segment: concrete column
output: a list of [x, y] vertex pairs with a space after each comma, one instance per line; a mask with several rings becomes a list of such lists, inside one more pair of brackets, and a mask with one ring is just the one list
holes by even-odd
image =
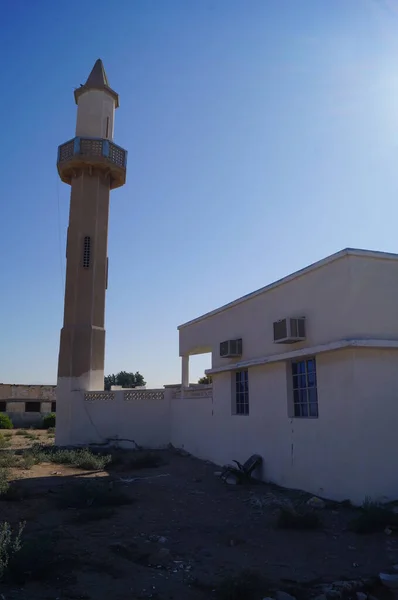
[[189, 387], [189, 355], [185, 356], [182, 356], [182, 384], [181, 382], [182, 388], [186, 388]]

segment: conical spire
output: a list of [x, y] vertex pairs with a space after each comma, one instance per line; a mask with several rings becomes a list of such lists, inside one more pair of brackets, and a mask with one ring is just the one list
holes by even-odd
[[119, 104], [118, 94], [110, 88], [108, 79], [101, 59], [97, 59], [92, 70], [89, 75], [85, 84], [76, 89], [74, 93], [76, 103], [78, 103], [78, 98], [85, 92], [92, 89], [103, 90], [107, 92], [114, 97], [115, 101], [115, 107], [118, 108]]
[[93, 68], [85, 84], [85, 87], [90, 88], [97, 88], [110, 87], [104, 67], [101, 59], [97, 59]]

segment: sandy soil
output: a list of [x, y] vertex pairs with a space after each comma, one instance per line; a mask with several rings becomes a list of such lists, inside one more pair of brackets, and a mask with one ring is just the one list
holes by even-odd
[[[226, 486], [213, 474], [218, 468], [210, 463], [181, 455], [173, 450], [158, 452], [164, 464], [155, 468], [130, 469], [125, 458], [104, 472], [90, 472], [53, 464], [36, 465], [30, 470], [13, 469], [12, 476], [22, 498], [0, 502], [1, 521], [9, 521], [15, 528], [20, 521], [27, 521], [23, 537], [26, 557], [16, 576], [0, 586], [1, 599], [74, 599], [117, 600], [153, 598], [161, 600], [199, 600], [216, 597], [214, 590], [221, 580], [247, 569], [257, 572], [267, 583], [259, 599], [265, 597], [270, 589], [295, 589], [297, 597], [314, 597], [313, 587], [316, 583], [373, 576], [388, 565], [397, 539], [384, 533], [360, 536], [347, 530], [347, 526], [355, 513], [354, 509], [335, 504], [321, 510], [322, 528], [312, 531], [292, 531], [277, 529], [276, 524], [279, 504], [286, 502], [301, 504], [307, 501], [309, 495], [284, 490], [265, 484], [250, 486]], [[100, 478], [116, 496], [122, 492], [129, 504], [98, 508], [94, 506], [75, 507], [60, 503], [84, 480]], [[13, 432], [12, 448], [19, 450], [37, 441], [51, 443], [53, 439], [45, 432], [32, 432], [38, 439], [33, 440]]]

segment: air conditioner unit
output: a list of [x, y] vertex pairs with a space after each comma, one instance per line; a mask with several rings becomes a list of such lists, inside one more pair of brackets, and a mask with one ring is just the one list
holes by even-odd
[[305, 317], [299, 318], [286, 318], [273, 323], [273, 327], [274, 343], [289, 344], [300, 342], [306, 339], [305, 332]]
[[242, 339], [231, 340], [225, 341], [220, 343], [220, 357], [227, 358], [238, 357], [242, 355]]

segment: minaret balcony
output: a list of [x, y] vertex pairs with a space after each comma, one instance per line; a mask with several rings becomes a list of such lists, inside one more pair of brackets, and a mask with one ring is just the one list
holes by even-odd
[[106, 139], [96, 138], [76, 137], [58, 147], [57, 167], [61, 180], [67, 184], [71, 184], [73, 177], [83, 169], [91, 173], [100, 170], [109, 175], [110, 181], [110, 188], [113, 189], [124, 185], [126, 178], [127, 151]]

